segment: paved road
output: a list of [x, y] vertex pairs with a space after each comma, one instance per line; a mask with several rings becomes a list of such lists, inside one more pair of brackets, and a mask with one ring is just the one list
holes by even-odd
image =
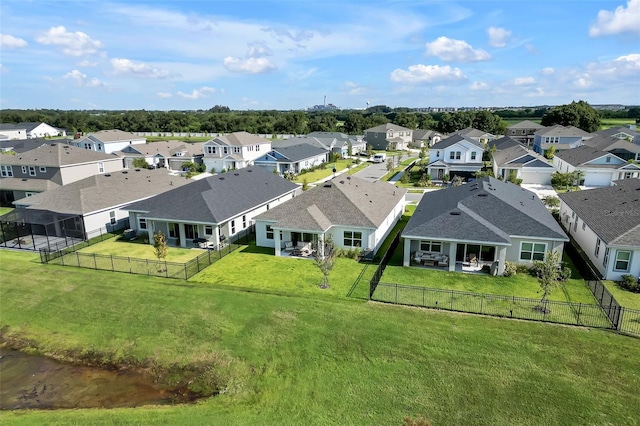
[[370, 181], [374, 181], [379, 180], [387, 173], [387, 167], [386, 163], [374, 163], [369, 166], [361, 170], [353, 175], [359, 178]]

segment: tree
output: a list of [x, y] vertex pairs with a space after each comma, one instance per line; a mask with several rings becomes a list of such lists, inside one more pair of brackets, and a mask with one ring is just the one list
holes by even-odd
[[600, 113], [593, 108], [586, 102], [582, 100], [578, 102], [572, 102], [571, 104], [558, 106], [546, 112], [541, 119], [542, 126], [552, 126], [557, 124], [565, 126], [574, 126], [584, 131], [591, 133], [599, 130], [601, 123], [601, 118]]
[[335, 246], [330, 235], [326, 235], [324, 239], [319, 242], [314, 254], [314, 258], [315, 264], [322, 273], [323, 279], [319, 286], [320, 288], [325, 289], [330, 287], [328, 277], [335, 264], [335, 259], [336, 255], [335, 250]]
[[[536, 272], [539, 284], [543, 294], [541, 300], [542, 303], [546, 302], [547, 298], [560, 283], [559, 281], [561, 264], [560, 257], [560, 253], [556, 251], [547, 251], [545, 254], [545, 258], [543, 261], [537, 260], [533, 260], [533, 267]], [[543, 306], [540, 307], [546, 312], [549, 311]]]
[[389, 173], [393, 172], [394, 168], [394, 161], [393, 157], [390, 157], [387, 161], [386, 168]]
[[369, 144], [367, 144], [366, 151], [367, 156], [370, 157], [373, 155], [373, 149], [371, 145]]
[[550, 195], [542, 197], [542, 200], [545, 206], [546, 206], [550, 208], [555, 208], [559, 207], [560, 203], [560, 199], [556, 196]]
[[133, 167], [136, 168], [147, 168], [148, 166], [148, 165], [147, 161], [143, 158], [135, 158], [132, 163]]
[[302, 191], [306, 191], [310, 188], [308, 186], [308, 182], [307, 178], [304, 178], [302, 184]]
[[167, 243], [166, 238], [162, 231], [159, 231], [154, 234], [154, 252], [156, 257], [160, 260], [165, 259], [168, 253], [168, 247]]
[[463, 180], [460, 176], [456, 175], [455, 174], [451, 181], [451, 185], [454, 187], [460, 186], [463, 184]]
[[556, 148], [555, 146], [551, 146], [548, 150], [547, 149], [544, 155], [545, 157], [546, 158], [550, 160], [553, 159], [555, 154]]
[[424, 160], [426, 157], [427, 156], [426, 149], [425, 147], [422, 147], [419, 153], [419, 158], [421, 162], [424, 161]]
[[575, 186], [579, 186], [584, 179], [585, 173], [583, 170], [576, 169], [571, 173], [571, 177], [572, 185]]

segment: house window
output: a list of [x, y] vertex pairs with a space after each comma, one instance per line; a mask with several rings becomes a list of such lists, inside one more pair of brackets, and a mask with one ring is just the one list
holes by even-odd
[[22, 175], [23, 174], [27, 174], [27, 166], [21, 166]]
[[232, 220], [231, 223], [231, 233], [232, 235], [235, 234], [236, 230], [235, 225], [235, 220]]
[[99, 173], [104, 173], [104, 166], [103, 162], [98, 162], [98, 165]]
[[344, 238], [343, 245], [347, 247], [361, 247], [362, 243], [362, 234], [361, 232], [349, 231], [344, 231]]
[[209, 154], [216, 154], [216, 147], [214, 146], [207, 146], [206, 149], [206, 153]]
[[110, 213], [109, 211], [110, 220], [110, 224], [113, 225], [116, 223], [116, 216], [115, 211], [111, 211]]
[[441, 242], [424, 241], [420, 241], [420, 249], [421, 251], [425, 251], [440, 252], [441, 250]]
[[611, 161], [611, 157], [606, 157], [606, 163], [610, 163]]
[[223, 154], [225, 155], [229, 154], [229, 148], [227, 147], [223, 147]]
[[271, 225], [266, 225], [266, 238], [271, 240], [274, 239], [274, 232]]
[[586, 224], [583, 220], [582, 229], [583, 230], [587, 229], [586, 228]]
[[179, 231], [178, 224], [174, 223], [170, 223], [168, 224], [169, 232], [169, 236], [172, 238], [178, 238], [179, 234]]
[[242, 219], [243, 225], [243, 229], [247, 227], [246, 215], [243, 215]]
[[610, 251], [609, 247], [606, 247], [603, 259], [603, 266], [607, 267], [609, 256]]
[[255, 151], [259, 151], [260, 149], [260, 145], [255, 145]]
[[101, 144], [97, 144], [97, 150], [100, 151], [102, 150], [102, 146]]
[[577, 230], [579, 219], [577, 219], [574, 224], [574, 232], [577, 231]]
[[597, 241], [595, 247], [595, 252], [594, 252], [596, 259], [599, 255], [601, 241], [600, 238], [597, 238]]
[[36, 167], [34, 166], [29, 166], [29, 175], [32, 176], [36, 176]]
[[543, 261], [546, 249], [546, 243], [542, 243], [522, 242], [520, 252], [520, 260], [530, 261], [534, 260], [538, 260]]
[[0, 175], [3, 177], [13, 177], [13, 173], [12, 166], [8, 165], [6, 166], [2, 165], [4, 166], [0, 166]]
[[39, 171], [42, 173], [46, 173], [46, 167], [39, 167]]
[[147, 223], [145, 218], [139, 218], [139, 229], [147, 229]]
[[37, 194], [37, 192], [25, 192], [25, 197], [30, 197]]
[[84, 143], [84, 149], [86, 149], [90, 150], [91, 148], [91, 144], [89, 143]]
[[460, 160], [461, 158], [461, 153], [462, 152], [458, 151], [455, 154], [455, 158], [456, 160]]
[[476, 160], [477, 153], [474, 151], [475, 152], [471, 152], [471, 160]]
[[205, 235], [213, 235], [213, 226], [211, 225], [205, 225], [204, 227], [204, 231]]
[[241, 147], [233, 147], [233, 150], [234, 154], [240, 154], [241, 152]]
[[614, 268], [617, 271], [628, 271], [629, 269], [631, 257], [631, 251], [623, 251], [619, 250], [616, 254], [616, 258]]
[[450, 152], [450, 158], [451, 160], [455, 159], [455, 152], [451, 151], [453, 152]]

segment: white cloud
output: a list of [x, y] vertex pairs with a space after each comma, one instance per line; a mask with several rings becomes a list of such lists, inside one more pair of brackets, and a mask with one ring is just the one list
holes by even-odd
[[172, 96], [172, 94], [167, 92], [157, 92], [157, 96], [161, 98], [171, 98]]
[[640, 0], [628, 0], [626, 9], [624, 6], [618, 6], [613, 12], [606, 10], [599, 10], [596, 22], [589, 27], [589, 36], [595, 37], [627, 33], [636, 34], [640, 34]]
[[585, 89], [591, 87], [594, 83], [590, 76], [590, 75], [585, 73], [577, 78], [573, 83], [574, 87], [581, 89]]
[[0, 34], [0, 48], [7, 49], [14, 49], [27, 47], [28, 45], [27, 41], [23, 39], [19, 38], [6, 34]]
[[435, 56], [445, 61], [470, 62], [484, 61], [490, 59], [489, 53], [481, 49], [474, 49], [465, 41], [452, 39], [443, 36], [438, 38], [434, 41], [426, 44], [426, 52], [428, 55]]
[[157, 68], [141, 62], [136, 63], [128, 59], [120, 58], [111, 58], [111, 64], [117, 74], [129, 74], [140, 78], [163, 79], [172, 77], [171, 72], [165, 69]]
[[35, 39], [40, 43], [46, 45], [52, 45], [61, 47], [63, 53], [69, 56], [74, 56], [78, 57], [96, 53], [104, 47], [101, 42], [96, 40], [92, 40], [88, 35], [82, 32], [68, 32], [64, 26], [51, 27], [45, 34]]
[[638, 73], [640, 73], [640, 52], [622, 56], [608, 62], [595, 62], [587, 65], [587, 73], [594, 75], [606, 76], [609, 78], [614, 78], [637, 77]]
[[465, 81], [467, 78], [459, 68], [455, 67], [453, 68], [449, 66], [429, 65], [418, 64], [409, 66], [408, 70], [396, 69], [391, 74], [391, 81], [411, 84], [428, 83], [447, 81]]
[[488, 84], [484, 82], [475, 81], [470, 85], [469, 89], [473, 91], [480, 91], [487, 90], [490, 88]]
[[289, 78], [294, 81], [302, 81], [307, 79], [317, 74], [318, 68], [314, 67], [306, 70], [294, 71], [289, 72], [288, 75]]
[[73, 70], [62, 77], [73, 80], [75, 84], [81, 87], [93, 88], [96, 87], [105, 87], [106, 83], [96, 78], [90, 78], [85, 74], [77, 70]]
[[520, 77], [512, 80], [510, 83], [515, 86], [528, 86], [536, 84], [536, 82], [535, 78], [531, 77]]
[[185, 93], [181, 91], [178, 92], [178, 96], [188, 99], [194, 100], [208, 97], [208, 95], [215, 93], [215, 89], [210, 87], [205, 86], [199, 89], [195, 89], [190, 93]]
[[360, 85], [352, 81], [346, 81], [341, 88], [342, 91], [347, 93], [350, 95], [361, 95], [365, 94], [366, 90], [365, 86]]
[[541, 72], [544, 75], [551, 75], [555, 73], [555, 69], [551, 67], [546, 67], [542, 69]]
[[248, 48], [247, 57], [254, 58], [260, 57], [269, 56], [273, 55], [273, 52], [265, 43], [259, 42], [248, 43]]
[[505, 47], [508, 42], [509, 42], [511, 38], [512, 32], [503, 28], [497, 27], [488, 27], [487, 31], [489, 38], [489, 44], [494, 47], [499, 47], [497, 48]]
[[99, 64], [96, 62], [92, 62], [88, 60], [83, 60], [77, 63], [77, 65], [81, 67], [95, 67]]
[[241, 59], [236, 57], [226, 57], [224, 60], [224, 66], [229, 70], [233, 72], [237, 72], [253, 74], [263, 73], [271, 71], [277, 67], [266, 58], [256, 58], [250, 57], [245, 59]]

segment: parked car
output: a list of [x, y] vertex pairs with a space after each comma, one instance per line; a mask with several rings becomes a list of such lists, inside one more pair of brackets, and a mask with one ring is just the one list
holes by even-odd
[[386, 159], [386, 154], [384, 153], [378, 153], [373, 156], [373, 162], [376, 163], [383, 163]]

